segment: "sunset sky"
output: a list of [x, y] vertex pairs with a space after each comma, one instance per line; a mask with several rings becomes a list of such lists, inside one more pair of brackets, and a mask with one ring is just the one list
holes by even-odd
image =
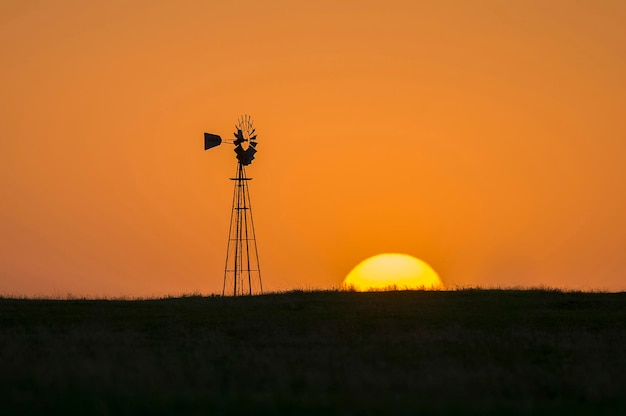
[[268, 291], [338, 287], [352, 268], [367, 257], [386, 252], [406, 253], [430, 263], [448, 288], [474, 286], [546, 286], [573, 289], [626, 290], [626, 2], [620, 0], [398, 1], [46, 1], [0, 0], [0, 294], [32, 296], [149, 296], [221, 292], [233, 185], [236, 161], [231, 145], [203, 151], [204, 131], [230, 136], [240, 114], [252, 114], [259, 134], [258, 157], [248, 169], [264, 288]]

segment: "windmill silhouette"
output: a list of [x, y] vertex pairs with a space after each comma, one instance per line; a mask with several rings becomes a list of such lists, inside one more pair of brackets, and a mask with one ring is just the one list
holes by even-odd
[[[236, 176], [229, 179], [235, 182], [227, 248], [222, 295], [229, 295], [236, 296], [262, 293], [262, 284], [257, 245], [249, 193], [248, 182], [253, 179], [246, 176], [245, 167], [251, 164], [257, 151], [257, 136], [252, 119], [249, 115], [244, 115], [239, 118], [235, 127], [234, 139], [223, 142], [233, 144], [237, 162]], [[204, 132], [205, 150], [219, 146], [223, 141], [219, 135]]]

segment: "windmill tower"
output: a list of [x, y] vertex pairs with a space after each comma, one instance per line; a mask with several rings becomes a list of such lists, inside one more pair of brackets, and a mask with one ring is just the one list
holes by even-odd
[[[229, 179], [235, 182], [234, 189], [224, 276], [222, 295], [229, 295], [236, 296], [262, 293], [262, 285], [257, 246], [248, 186], [248, 182], [253, 179], [246, 176], [245, 167], [251, 164], [257, 151], [257, 137], [253, 122], [249, 115], [244, 115], [239, 118], [235, 127], [234, 139], [225, 141], [234, 145], [237, 162], [237, 169], [235, 177]], [[205, 151], [222, 144], [222, 139], [219, 135], [204, 133], [205, 145]]]

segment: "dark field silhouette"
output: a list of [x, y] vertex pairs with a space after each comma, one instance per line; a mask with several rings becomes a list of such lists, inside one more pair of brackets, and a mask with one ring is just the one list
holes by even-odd
[[4, 414], [135, 414], [139, 413], [210, 414], [249, 412], [265, 414], [425, 414], [626, 414], [626, 293], [563, 293], [556, 291], [465, 290], [446, 292], [298, 292], [239, 298], [189, 297], [154, 300], [30, 300], [0, 299], [0, 398]]

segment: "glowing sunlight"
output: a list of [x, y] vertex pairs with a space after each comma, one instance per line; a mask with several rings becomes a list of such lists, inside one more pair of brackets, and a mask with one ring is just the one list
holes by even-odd
[[414, 257], [404, 254], [379, 254], [361, 262], [348, 274], [343, 283], [344, 288], [360, 291], [381, 290], [397, 290], [418, 289], [435, 290], [444, 288], [439, 276], [428, 264]]

